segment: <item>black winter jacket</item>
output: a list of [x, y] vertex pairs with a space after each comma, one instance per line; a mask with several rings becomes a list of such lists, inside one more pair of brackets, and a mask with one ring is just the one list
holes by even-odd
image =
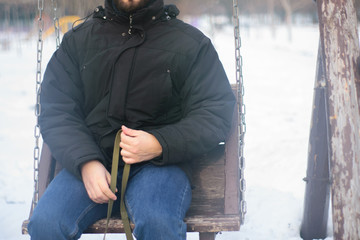
[[162, 146], [163, 155], [152, 162], [159, 165], [178, 164], [183, 166], [216, 147], [226, 140], [230, 127], [235, 101], [228, 80], [214, 48], [209, 39], [195, 28], [175, 18], [178, 12], [175, 6], [164, 6], [163, 0], [155, 0], [148, 6], [130, 15], [118, 11], [114, 8], [111, 0], [105, 0], [105, 9], [97, 8], [92, 19], [65, 34], [60, 47], [54, 54], [48, 64], [42, 85], [40, 126], [44, 141], [48, 144], [53, 155], [65, 168], [80, 178], [80, 166], [85, 162], [96, 159], [100, 161], [109, 169], [111, 165], [112, 148], [116, 131], [123, 125], [132, 128], [147, 131], [155, 136]]

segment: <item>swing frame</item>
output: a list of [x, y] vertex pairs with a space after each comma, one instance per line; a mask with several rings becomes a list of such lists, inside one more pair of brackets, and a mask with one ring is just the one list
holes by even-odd
[[[243, 221], [240, 208], [241, 204], [240, 181], [238, 141], [238, 113], [233, 115], [231, 132], [224, 148], [215, 150], [202, 157], [199, 162], [202, 162], [194, 166], [192, 201], [189, 211], [187, 213], [185, 220], [188, 232], [199, 232], [199, 240], [215, 240], [216, 233], [226, 231], [239, 231]], [[42, 149], [39, 167], [39, 199], [41, 197], [52, 180], [62, 168], [59, 163], [52, 156], [49, 148], [44, 142]], [[125, 233], [124, 228], [120, 216], [110, 218], [108, 229], [108, 233]], [[106, 224], [106, 219], [101, 219], [89, 227], [84, 233], [104, 233]], [[27, 227], [29, 220], [25, 220], [22, 226], [22, 234], [28, 234]], [[233, 90], [236, 94], [236, 86], [233, 84]], [[29, 219], [33, 211], [31, 207]]]
[[[245, 105], [243, 100], [244, 92], [242, 69], [242, 58], [240, 54], [241, 41], [239, 27], [238, 0], [233, 0], [233, 11], [235, 46], [236, 74], [236, 84], [232, 85], [233, 92], [237, 99], [237, 104], [234, 108], [232, 123], [229, 137], [222, 149], [217, 149], [207, 154], [200, 159], [194, 159], [194, 162], [199, 162], [194, 168], [193, 182], [194, 188], [192, 192], [192, 202], [185, 219], [188, 232], [199, 232], [199, 240], [215, 240], [216, 233], [224, 231], [239, 231], [244, 219], [247, 210], [244, 198], [245, 187], [243, 150], [244, 146], [244, 136], [246, 132], [245, 113]], [[49, 148], [44, 142], [40, 153], [39, 141], [40, 137], [40, 127], [38, 123], [38, 118], [41, 113], [40, 98], [41, 82], [42, 42], [43, 25], [42, 14], [44, 7], [44, 0], [38, 0], [39, 20], [39, 32], [37, 66], [36, 79], [36, 88], [37, 94], [35, 112], [36, 117], [35, 134], [34, 161], [34, 192], [33, 201], [30, 212], [29, 219], [24, 221], [22, 225], [22, 234], [28, 234], [27, 224], [38, 201], [41, 197], [52, 180], [62, 168], [56, 160], [52, 156]], [[124, 228], [120, 217], [114, 217], [110, 219], [107, 233], [124, 233]], [[104, 233], [106, 225], [106, 219], [102, 219], [90, 226], [84, 233]], [[60, 45], [59, 28], [59, 21], [56, 15], [56, 11], [57, 5], [56, 0], [52, 0], [54, 19], [54, 24], [57, 49]]]

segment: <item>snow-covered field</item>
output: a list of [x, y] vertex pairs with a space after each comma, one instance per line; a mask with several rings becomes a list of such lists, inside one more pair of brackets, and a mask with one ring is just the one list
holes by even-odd
[[[308, 135], [309, 134], [313, 88], [314, 83], [318, 40], [318, 26], [312, 25], [293, 28], [293, 41], [289, 43], [285, 26], [278, 26], [275, 38], [272, 39], [269, 28], [261, 26], [253, 27], [242, 31], [242, 52], [244, 64], [243, 71], [245, 87], [246, 121], [247, 127], [245, 151], [247, 188], [246, 197], [248, 209], [245, 222], [239, 232], [223, 233], [218, 235], [216, 239], [231, 240], [263, 240], [267, 239], [286, 240], [300, 240], [299, 232], [303, 211], [303, 201], [305, 184], [302, 180], [306, 172]], [[0, 36], [5, 36], [12, 41], [9, 50], [0, 47], [0, 198], [0, 240], [14, 240], [29, 239], [29, 236], [21, 236], [21, 222], [28, 217], [33, 189], [33, 167], [35, 83], [36, 59], [36, 38], [26, 42], [21, 34], [4, 32]], [[235, 83], [234, 50], [233, 30], [229, 27], [215, 32], [213, 40], [231, 81]], [[44, 66], [54, 49], [55, 41], [49, 38], [44, 45]], [[102, 239], [102, 235], [85, 235], [80, 239]], [[125, 239], [124, 236], [108, 235], [108, 239]], [[188, 234], [188, 240], [197, 239], [197, 234]]]

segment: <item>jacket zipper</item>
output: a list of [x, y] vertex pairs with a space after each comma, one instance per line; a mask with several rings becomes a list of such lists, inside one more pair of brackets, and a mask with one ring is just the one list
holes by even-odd
[[133, 77], [134, 69], [135, 64], [137, 55], [137, 48], [135, 48], [135, 51], [132, 60], [131, 64], [130, 73], [128, 78], [128, 82], [126, 87], [126, 91], [125, 93], [126, 95], [123, 110], [123, 116], [124, 122], [127, 122], [126, 110], [127, 104], [128, 94], [130, 82]]
[[133, 21], [133, 16], [134, 15], [130, 14], [129, 19], [129, 27], [128, 34], [131, 35], [132, 34], [132, 30], [133, 26], [132, 27]]

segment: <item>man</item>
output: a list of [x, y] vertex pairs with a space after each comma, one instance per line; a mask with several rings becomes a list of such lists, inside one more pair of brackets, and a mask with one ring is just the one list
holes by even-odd
[[[42, 85], [41, 98], [42, 110], [40, 122], [43, 137], [55, 158], [64, 168], [51, 183], [35, 209], [28, 228], [33, 240], [48, 239], [78, 239], [86, 228], [97, 220], [106, 217], [108, 199], [119, 201], [119, 193], [114, 193], [109, 189], [111, 161], [115, 133], [122, 128], [120, 148], [123, 162], [131, 164], [130, 176], [125, 196], [126, 207], [131, 221], [135, 223], [134, 236], [140, 240], [169, 240], [186, 239], [186, 225], [183, 220], [191, 201], [191, 166], [199, 157], [225, 141], [229, 131], [235, 102], [229, 83], [216, 52], [209, 39], [196, 29], [175, 18], [179, 12], [175, 6], [164, 6], [163, 0], [105, 0], [105, 9], [97, 8], [92, 19], [66, 34], [61, 45], [48, 64]], [[119, 177], [124, 168], [119, 166]]]

